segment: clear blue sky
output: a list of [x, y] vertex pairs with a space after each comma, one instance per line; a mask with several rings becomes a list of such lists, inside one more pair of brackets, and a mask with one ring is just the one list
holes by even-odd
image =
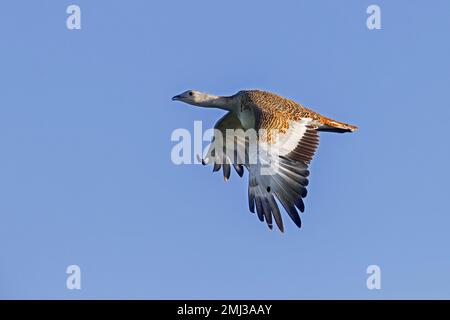
[[[305, 1], [117, 1], [10, 1], [2, 3], [0, 17], [0, 298], [290, 298], [450, 298], [450, 258], [449, 165], [450, 2], [444, 1]], [[285, 214], [286, 233], [270, 232], [247, 208], [247, 177], [239, 179], [235, 173], [227, 184], [208, 167], [171, 164], [171, 132], [178, 127], [192, 129], [194, 120], [204, 120], [204, 127], [210, 127], [224, 112], [197, 108], [170, 101], [170, 97], [191, 88], [226, 96], [244, 88], [260, 88], [288, 96], [328, 116], [360, 126], [359, 133], [342, 135], [323, 134], [318, 152], [311, 166], [311, 180], [302, 229], [298, 230]], [[75, 3], [82, 8], [82, 30], [66, 29], [66, 6]], [[366, 26], [366, 6], [375, 3], [381, 7], [382, 30], [369, 31]], [[78, 264], [82, 271], [82, 290], [66, 290], [66, 266]], [[373, 263], [382, 267], [382, 290], [366, 289], [366, 268]]]

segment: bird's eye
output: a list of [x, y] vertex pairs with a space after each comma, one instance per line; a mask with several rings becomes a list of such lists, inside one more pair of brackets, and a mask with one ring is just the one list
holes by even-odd
[[193, 92], [191, 90], [189, 93], [189, 96], [192, 96], [193, 94]]

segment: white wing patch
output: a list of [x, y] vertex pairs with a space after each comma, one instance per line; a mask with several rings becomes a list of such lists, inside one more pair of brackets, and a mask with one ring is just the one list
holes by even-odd
[[285, 134], [280, 134], [276, 143], [278, 145], [279, 153], [282, 156], [287, 154], [294, 150], [297, 146], [300, 140], [305, 134], [307, 129], [307, 125], [311, 124], [312, 119], [307, 118], [296, 122], [292, 120], [289, 124], [289, 128]]
[[265, 220], [270, 229], [273, 227], [272, 216], [281, 231], [285, 230], [284, 229], [279, 209], [275, 198], [279, 201], [297, 226], [301, 227], [301, 220], [297, 210], [304, 211], [304, 205], [303, 198], [307, 196], [308, 175], [309, 177], [308, 165], [313, 156], [319, 142], [317, 132], [311, 124], [311, 119], [305, 119], [298, 122], [292, 122], [287, 132], [279, 137], [273, 144], [259, 143], [259, 160], [257, 164], [250, 164], [248, 167], [250, 173], [248, 190], [249, 204], [249, 210], [256, 213], [261, 221]]

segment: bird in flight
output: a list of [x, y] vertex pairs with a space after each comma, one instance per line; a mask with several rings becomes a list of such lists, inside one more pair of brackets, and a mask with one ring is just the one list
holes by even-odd
[[325, 117], [305, 107], [294, 101], [269, 92], [258, 90], [243, 90], [231, 96], [216, 96], [189, 89], [171, 99], [200, 107], [222, 109], [228, 111], [214, 126], [214, 135], [206, 155], [202, 160], [202, 164], [213, 164], [213, 171], [218, 171], [222, 168], [225, 182], [230, 176], [232, 165], [241, 178], [246, 168], [249, 173], [248, 196], [249, 210], [256, 214], [261, 222], [265, 221], [270, 229], [273, 229], [273, 219], [280, 230], [284, 232], [283, 220], [277, 202], [281, 204], [295, 224], [300, 228], [301, 220], [298, 211], [304, 212], [305, 207], [303, 199], [306, 198], [309, 172], [308, 167], [318, 146], [320, 132], [344, 133], [357, 131], [357, 127]]

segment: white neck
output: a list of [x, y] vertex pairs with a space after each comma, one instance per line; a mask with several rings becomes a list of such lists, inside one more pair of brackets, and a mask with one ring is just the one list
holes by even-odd
[[229, 111], [232, 111], [234, 108], [234, 102], [232, 98], [231, 97], [217, 96], [212, 95], [208, 94], [204, 94], [204, 96], [201, 102], [197, 102], [193, 104], [201, 107], [212, 108], [217, 108]]

